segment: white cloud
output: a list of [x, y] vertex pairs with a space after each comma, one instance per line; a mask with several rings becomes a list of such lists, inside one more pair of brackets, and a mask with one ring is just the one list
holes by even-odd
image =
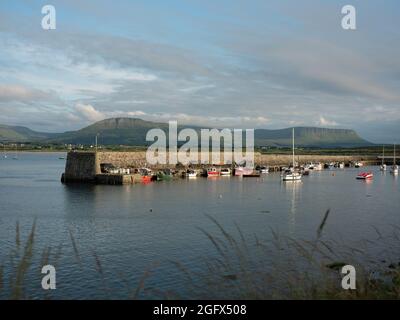
[[38, 90], [19, 85], [0, 85], [0, 101], [13, 101], [28, 102], [35, 101], [39, 99], [44, 99], [47, 95], [45, 92]]
[[94, 122], [102, 120], [106, 118], [106, 115], [99, 111], [95, 109], [92, 105], [88, 104], [77, 103], [75, 107], [76, 110], [87, 120]]
[[338, 123], [334, 121], [326, 119], [326, 118], [322, 116], [321, 115], [319, 119], [316, 123], [317, 125], [322, 126], [338, 126]]
[[146, 113], [140, 110], [136, 111], [131, 111], [126, 113], [128, 117], [129, 116], [135, 117], [138, 116], [145, 116], [146, 114]]
[[75, 72], [84, 77], [92, 79], [101, 79], [109, 81], [117, 80], [138, 81], [152, 81], [157, 80], [157, 76], [146, 72], [135, 71], [127, 69], [122, 69], [115, 67], [106, 67], [99, 64], [95, 65], [91, 65], [86, 63], [82, 63], [75, 66]]
[[207, 89], [211, 89], [217, 87], [213, 84], [208, 85], [194, 86], [180, 89], [181, 92], [190, 93], [195, 93], [199, 91], [201, 91]]

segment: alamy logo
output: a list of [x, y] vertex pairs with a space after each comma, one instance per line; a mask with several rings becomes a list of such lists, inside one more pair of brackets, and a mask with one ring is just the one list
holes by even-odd
[[[200, 129], [200, 139], [197, 131], [188, 128], [181, 130], [178, 134], [178, 126], [177, 121], [169, 121], [168, 140], [168, 149], [167, 146], [167, 135], [163, 129], [152, 129], [147, 132], [146, 141], [155, 142], [147, 149], [146, 156], [147, 162], [152, 165], [161, 164], [175, 165], [179, 163], [184, 165], [197, 164], [240, 164], [244, 166], [253, 168], [254, 164], [254, 129], [246, 129], [244, 138], [242, 129]], [[178, 150], [178, 142], [183, 143]], [[223, 140], [223, 148], [221, 148], [221, 140]], [[245, 146], [242, 144], [245, 139]]]
[[350, 290], [348, 289], [355, 290], [356, 288], [356, 270], [354, 266], [350, 265], [345, 265], [344, 267], [343, 265], [341, 272], [344, 276], [341, 283], [343, 289], [346, 290]]
[[42, 274], [46, 274], [45, 275], [42, 279], [41, 285], [44, 290], [52, 290], [56, 289], [56, 270], [54, 266], [50, 265], [44, 265], [41, 271]]
[[52, 5], [46, 5], [42, 7], [41, 13], [45, 15], [42, 19], [41, 23], [42, 29], [47, 30], [55, 30], [56, 28], [56, 10], [54, 6]]
[[350, 5], [347, 5], [342, 8], [342, 14], [345, 15], [342, 19], [342, 28], [345, 30], [356, 30], [356, 10], [354, 6]]

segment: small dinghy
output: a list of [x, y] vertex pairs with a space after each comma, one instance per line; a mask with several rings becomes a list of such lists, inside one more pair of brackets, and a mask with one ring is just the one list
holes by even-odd
[[197, 172], [194, 170], [188, 169], [185, 174], [187, 178], [197, 178]]
[[220, 175], [223, 176], [231, 176], [231, 170], [228, 168], [223, 168], [222, 170], [221, 168]]
[[371, 172], [363, 172], [359, 174], [358, 174], [356, 178], [356, 179], [363, 180], [372, 179], [373, 177], [373, 173]]

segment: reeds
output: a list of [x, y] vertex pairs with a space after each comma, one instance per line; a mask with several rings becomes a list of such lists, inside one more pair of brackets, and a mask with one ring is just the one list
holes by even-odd
[[[273, 230], [269, 230], [270, 240], [262, 240], [256, 235], [245, 235], [236, 223], [230, 233], [213, 216], [206, 216], [216, 228], [217, 232], [197, 228], [209, 241], [214, 252], [202, 260], [202, 272], [194, 272], [179, 261], [170, 261], [182, 277], [181, 282], [185, 283], [185, 297], [173, 290], [167, 291], [160, 288], [146, 288], [146, 282], [152, 275], [152, 270], [158, 267], [157, 262], [145, 271], [134, 286], [121, 274], [117, 275], [124, 285], [127, 299], [138, 299], [160, 297], [164, 298], [197, 299], [400, 299], [400, 262], [389, 260], [398, 252], [400, 241], [399, 233], [400, 229], [396, 226], [390, 236], [384, 235], [376, 228], [377, 239], [364, 241], [364, 246], [350, 247], [332, 240], [325, 239], [323, 232], [328, 222], [330, 211], [328, 209], [322, 218], [313, 240], [301, 240], [283, 236]], [[42, 250], [35, 249], [36, 220], [34, 222], [25, 242], [21, 241], [20, 224], [16, 223], [15, 249], [12, 250], [7, 268], [13, 271], [5, 273], [4, 264], [0, 263], [0, 297], [8, 299], [29, 299], [26, 280], [33, 270], [40, 270], [41, 266], [48, 264], [57, 265], [62, 253], [62, 245], [57, 248], [46, 247]], [[109, 276], [98, 254], [92, 250], [93, 268], [99, 277], [99, 297], [115, 298]], [[347, 264], [355, 265], [357, 272], [357, 290], [345, 290], [341, 288], [341, 268]], [[76, 265], [84, 273], [84, 257], [79, 250], [79, 243], [75, 238], [72, 231], [68, 229]], [[387, 244], [388, 258], [370, 257], [365, 248], [383, 243]], [[49, 300], [52, 296], [50, 292], [41, 291], [42, 297]], [[78, 295], [77, 299], [86, 298]]]
[[[196, 277], [189, 273], [189, 279], [195, 278], [196, 284], [193, 291], [195, 298], [216, 299], [400, 299], [400, 262], [388, 264], [386, 260], [381, 260], [377, 257], [371, 257], [363, 247], [355, 248], [333, 241], [323, 239], [323, 232], [331, 210], [327, 210], [316, 232], [316, 238], [312, 240], [300, 240], [281, 236], [271, 229], [272, 241], [262, 243], [257, 236], [254, 241], [245, 240], [243, 234], [238, 227], [236, 236], [228, 232], [212, 217], [207, 217], [218, 227], [219, 233], [214, 234], [201, 230], [207, 237], [215, 250], [216, 257], [208, 257], [205, 262], [206, 270]], [[357, 290], [344, 290], [341, 286], [342, 275], [340, 272], [343, 266], [349, 264], [355, 266], [357, 273]], [[378, 239], [365, 241], [369, 246], [378, 244], [383, 241], [397, 253], [399, 248], [398, 227], [391, 236], [386, 238], [377, 230]]]

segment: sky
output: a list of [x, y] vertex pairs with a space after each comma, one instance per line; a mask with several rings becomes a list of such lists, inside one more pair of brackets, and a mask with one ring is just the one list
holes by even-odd
[[[102, 0], [16, 0], [0, 2], [0, 124], [19, 125], [46, 132], [62, 132], [81, 128], [96, 121], [112, 117], [133, 117], [156, 121], [177, 120], [179, 124], [191, 124], [215, 127], [276, 129], [294, 126], [311, 126], [354, 129], [363, 137], [375, 143], [400, 143], [400, 2], [396, 0], [302, 0], [234, 0], [153, 0], [143, 1], [121, 0], [108, 1]], [[341, 25], [343, 5], [356, 7], [357, 30], [344, 30]], [[42, 30], [42, 6], [52, 4], [56, 10], [56, 30]]]

